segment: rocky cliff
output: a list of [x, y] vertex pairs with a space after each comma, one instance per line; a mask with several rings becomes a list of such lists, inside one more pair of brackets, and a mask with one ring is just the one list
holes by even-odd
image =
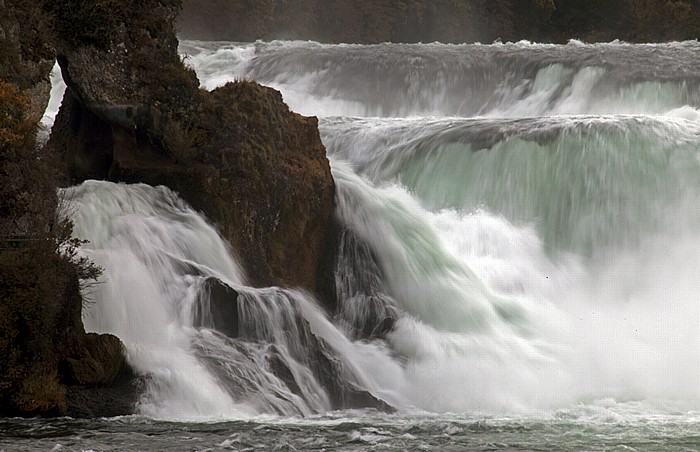
[[85, 334], [81, 317], [82, 301], [80, 289], [81, 279], [97, 276], [98, 269], [76, 256], [69, 223], [58, 220], [57, 213], [61, 205], [57, 195], [58, 177], [55, 160], [38, 146], [36, 140], [38, 125], [49, 98], [50, 85], [47, 78], [54, 61], [49, 22], [37, 2], [26, 0], [0, 0], [0, 415], [68, 414], [73, 416], [122, 414], [133, 411], [137, 396], [129, 378], [123, 379], [119, 396], [94, 398], [91, 392], [114, 383], [118, 378], [129, 374], [120, 341], [112, 335]]
[[[180, 62], [173, 22], [179, 7], [176, 1], [153, 0], [134, 2], [52, 2], [49, 11], [56, 19], [58, 60], [68, 88], [49, 145], [65, 164], [65, 174], [71, 184], [90, 178], [168, 186], [217, 224], [248, 272], [249, 283], [256, 286], [274, 285], [303, 288], [332, 305], [334, 292], [332, 279], [333, 239], [332, 206], [335, 188], [315, 120], [291, 112], [278, 92], [249, 81], [234, 82], [211, 92], [200, 90], [196, 75]], [[75, 19], [75, 14], [87, 16], [85, 20]], [[69, 4], [76, 10], [66, 14]], [[101, 28], [92, 30], [97, 22]]]

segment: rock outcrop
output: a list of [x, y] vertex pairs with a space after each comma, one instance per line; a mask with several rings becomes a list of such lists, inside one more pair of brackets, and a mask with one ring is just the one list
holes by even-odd
[[77, 39], [73, 24], [56, 25], [58, 31], [70, 28], [72, 33], [59, 36], [58, 59], [68, 90], [55, 124], [49, 145], [64, 159], [66, 175], [72, 184], [90, 178], [168, 186], [216, 224], [241, 261], [253, 286], [275, 285], [301, 288], [315, 294], [332, 306], [334, 294], [332, 272], [334, 230], [332, 212], [334, 186], [324, 148], [319, 136], [316, 119], [304, 117], [290, 111], [277, 91], [246, 81], [235, 82], [210, 92], [200, 90], [195, 74], [183, 65], [177, 53], [177, 42], [172, 24], [177, 11], [176, 2], [150, 0], [141, 2], [127, 2], [108, 11], [90, 11], [118, 18], [128, 15], [129, 20], [115, 20], [106, 34], [110, 38], [94, 42], [91, 30], [80, 30]]

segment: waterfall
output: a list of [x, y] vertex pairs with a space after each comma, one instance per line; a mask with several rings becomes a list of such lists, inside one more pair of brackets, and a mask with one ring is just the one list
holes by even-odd
[[401, 411], [502, 414], [545, 412], [607, 399], [614, 404], [637, 402], [672, 411], [700, 409], [700, 309], [697, 270], [700, 266], [700, 72], [697, 42], [639, 45], [625, 43], [545, 45], [524, 42], [492, 45], [329, 45], [306, 42], [209, 43], [190, 41], [180, 47], [207, 89], [237, 78], [253, 78], [280, 89], [292, 109], [317, 116], [337, 187], [335, 214], [342, 228], [335, 271], [338, 309], [326, 313], [310, 295], [294, 289], [248, 287], [244, 273], [213, 226], [166, 188], [90, 181], [67, 190], [77, 237], [90, 240], [81, 251], [105, 269], [103, 279], [90, 290], [94, 305], [84, 313], [88, 330], [115, 333], [126, 343], [129, 361], [146, 382], [140, 413], [164, 418], [245, 418], [258, 415], [311, 416], [337, 409], [390, 406]]

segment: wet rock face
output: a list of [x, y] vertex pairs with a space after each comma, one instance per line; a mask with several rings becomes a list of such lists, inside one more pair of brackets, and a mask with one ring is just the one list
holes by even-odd
[[133, 414], [136, 410], [136, 406], [140, 396], [143, 392], [144, 381], [133, 373], [128, 366], [123, 368], [109, 385], [99, 386], [69, 386], [66, 391], [67, 407], [65, 414], [74, 418], [112, 417]]
[[69, 357], [59, 366], [63, 382], [66, 386], [66, 397], [67, 405], [63, 414], [77, 418], [108, 417], [134, 414], [139, 395], [142, 391], [141, 382], [126, 362], [123, 345], [117, 337], [107, 334], [88, 333], [85, 337], [85, 342], [77, 351], [77, 356]]
[[[307, 118], [290, 111], [277, 91], [246, 81], [229, 84], [212, 92], [199, 90], [195, 74], [183, 66], [177, 53], [177, 42], [172, 24], [177, 6], [166, 2], [151, 0], [138, 3], [130, 13], [129, 20], [114, 26], [115, 38], [95, 43], [66, 35], [59, 39], [59, 62], [68, 88], [50, 140], [50, 147], [64, 158], [66, 179], [73, 184], [89, 178], [167, 185], [219, 226], [246, 269], [250, 284], [257, 286], [276, 285], [301, 288], [318, 295], [331, 307], [334, 299], [333, 268], [335, 231], [332, 216], [334, 184], [315, 118]], [[111, 16], [120, 17], [121, 11], [112, 11]], [[57, 30], [72, 26], [58, 24]]]
[[[292, 298], [281, 290], [274, 289], [266, 296], [260, 297], [254, 293], [240, 293], [219, 279], [211, 277], [205, 280], [202, 295], [193, 312], [195, 327], [215, 330], [221, 337], [226, 336], [226, 344], [230, 348], [226, 356], [236, 355], [236, 367], [244, 370], [248, 362], [261, 366], [276, 377], [290, 392], [303, 399], [309, 395], [303, 391], [305, 373], [295, 374], [290, 363], [302, 363], [313, 374], [325, 392], [332, 409], [371, 408], [389, 412], [394, 409], [351, 381], [347, 370], [330, 345], [323, 339], [314, 335], [309, 324]], [[200, 359], [216, 375], [220, 375], [223, 384], [235, 398], [261, 389], [257, 386], [251, 385], [248, 379], [235, 379], [227, 368], [227, 364], [208, 352], [208, 347], [195, 344], [201, 351]], [[254, 349], [260, 350], [261, 346], [265, 348], [264, 361], [256, 361]], [[273, 404], [268, 407], [275, 410], [279, 408]], [[240, 375], [246, 375], [247, 371], [243, 370]], [[283, 416], [285, 411], [276, 411]]]

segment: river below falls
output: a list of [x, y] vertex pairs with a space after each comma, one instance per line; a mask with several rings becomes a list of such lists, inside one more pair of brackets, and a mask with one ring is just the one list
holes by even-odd
[[114, 419], [78, 420], [69, 419], [33, 420], [7, 419], [0, 422], [0, 450], [56, 451], [181, 450], [211, 451], [296, 450], [471, 450], [486, 451], [490, 450], [627, 451], [654, 451], [659, 450], [694, 451], [700, 443], [700, 414], [667, 415], [641, 414], [642, 408], [631, 406], [614, 408], [602, 402], [588, 407], [575, 408], [544, 417], [514, 418], [475, 417], [452, 415], [433, 416], [419, 415], [382, 415], [360, 411], [332, 413], [322, 417], [306, 419], [267, 419], [209, 422], [169, 422], [134, 416]]
[[[336, 276], [340, 310], [329, 316], [311, 296], [291, 289], [248, 287], [242, 270], [212, 226], [168, 189], [92, 181], [65, 190], [74, 202], [75, 234], [90, 241], [81, 251], [106, 270], [84, 319], [87, 330], [117, 334], [127, 346], [129, 363], [147, 380], [137, 415], [112, 419], [5, 419], [0, 422], [0, 450], [697, 450], [700, 446], [700, 128], [700, 47], [697, 42], [637, 45], [623, 43], [547, 45], [526, 42], [488, 45], [399, 44], [337, 45], [287, 41], [242, 43], [184, 41], [179, 50], [207, 90], [236, 79], [253, 79], [280, 90], [292, 110], [317, 117], [336, 183], [336, 216], [344, 231]], [[193, 321], [194, 313], [207, 311], [212, 281], [242, 293], [239, 311], [246, 333], [232, 339]], [[318, 352], [331, 364], [340, 387], [364, 390], [397, 409], [395, 413], [334, 408], [318, 370]], [[392, 317], [391, 329], [380, 337], [361, 334], [384, 316]], [[270, 359], [284, 364], [295, 384], [278, 378]], [[45, 118], [49, 126], [59, 104], [53, 100]], [[54, 75], [54, 99], [61, 91], [58, 73]]]

